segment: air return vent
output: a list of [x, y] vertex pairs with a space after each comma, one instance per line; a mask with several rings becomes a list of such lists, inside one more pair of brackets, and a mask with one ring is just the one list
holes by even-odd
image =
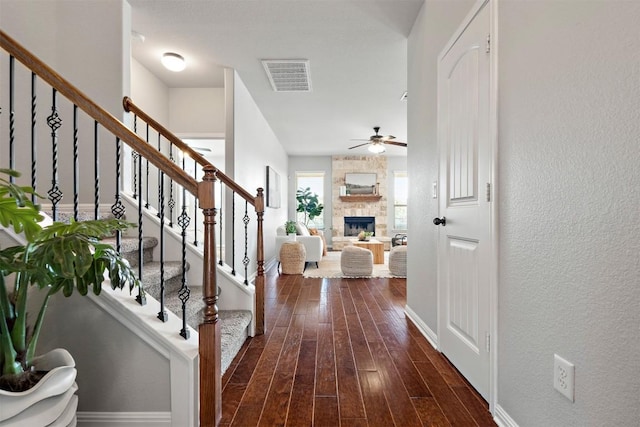
[[309, 60], [261, 60], [274, 91], [279, 92], [307, 92], [311, 91], [311, 83], [309, 75]]

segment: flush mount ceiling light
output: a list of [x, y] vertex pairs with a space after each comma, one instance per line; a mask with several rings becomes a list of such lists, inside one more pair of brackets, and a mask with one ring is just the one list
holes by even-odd
[[376, 154], [380, 154], [385, 152], [386, 150], [386, 148], [380, 143], [372, 143], [368, 148], [369, 151]]
[[171, 52], [167, 52], [163, 54], [161, 61], [163, 65], [170, 71], [178, 72], [184, 70], [186, 67], [185, 59], [180, 55], [176, 53]]

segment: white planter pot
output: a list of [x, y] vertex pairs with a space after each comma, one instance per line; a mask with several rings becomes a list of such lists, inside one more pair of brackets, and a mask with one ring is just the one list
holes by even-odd
[[296, 241], [296, 233], [289, 233], [288, 236], [290, 241]]
[[23, 392], [11, 392], [0, 390], [0, 427], [27, 426], [35, 427], [75, 425], [75, 417], [77, 402], [75, 378], [77, 373], [74, 360], [67, 350], [61, 349], [56, 349], [34, 359], [33, 364], [37, 370], [49, 371], [33, 388]]

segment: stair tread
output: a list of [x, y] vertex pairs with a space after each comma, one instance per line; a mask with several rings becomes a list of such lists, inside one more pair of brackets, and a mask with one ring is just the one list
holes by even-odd
[[[138, 248], [138, 237], [129, 237], [123, 236], [121, 239], [121, 246], [120, 253], [124, 254], [137, 252]], [[150, 249], [156, 247], [158, 244], [158, 238], [145, 236], [143, 239], [143, 249]], [[116, 245], [116, 237], [103, 238], [103, 242], [111, 244], [114, 248]]]
[[[152, 286], [152, 281], [156, 281], [159, 285], [161, 270], [161, 263], [157, 261], [152, 261], [143, 263], [143, 272], [142, 281], [145, 286], [145, 289]], [[182, 262], [178, 261], [164, 261], [164, 276], [165, 282], [171, 278], [179, 276], [182, 274]], [[188, 264], [187, 269], [188, 271]]]

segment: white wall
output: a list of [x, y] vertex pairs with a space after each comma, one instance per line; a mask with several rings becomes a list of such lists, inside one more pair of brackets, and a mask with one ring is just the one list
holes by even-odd
[[170, 365], [168, 360], [159, 352], [114, 318], [112, 313], [108, 313], [85, 297], [76, 293], [68, 299], [59, 294], [51, 299], [47, 313], [47, 322], [43, 328], [42, 338], [39, 342], [38, 353], [41, 354], [51, 349], [61, 347], [67, 349], [74, 358], [78, 372], [77, 382], [79, 386], [79, 410], [85, 412], [134, 412], [147, 413], [171, 411], [170, 382]]
[[[637, 168], [640, 163], [640, 86], [637, 81], [640, 46], [636, 23], [640, 17], [640, 2], [584, 2], [558, 1], [500, 1], [497, 44], [499, 63], [499, 155], [497, 193], [499, 208], [499, 310], [497, 406], [519, 426], [633, 426], [640, 420], [640, 367], [639, 357], [640, 293], [640, 175]], [[466, 11], [461, 3], [427, 2], [409, 39], [409, 168], [411, 181], [430, 182], [436, 179], [435, 97], [437, 53]], [[436, 331], [435, 270], [435, 231], [432, 227], [415, 228], [437, 214], [437, 202], [411, 193], [410, 220], [411, 245], [421, 245], [409, 254], [408, 304], [432, 330]], [[576, 365], [576, 400], [573, 404], [553, 389], [553, 353], [561, 355]]]
[[225, 122], [224, 88], [169, 88], [146, 68], [137, 61], [132, 59], [131, 88], [131, 97], [134, 103], [157, 121], [179, 136], [188, 135], [197, 136], [224, 136]]
[[210, 136], [217, 136], [224, 135], [225, 125], [225, 117], [224, 88], [172, 88], [169, 90], [170, 98], [169, 106], [170, 110], [170, 129], [177, 134], [186, 134], [193, 135], [204, 134]]
[[169, 88], [146, 68], [133, 58], [131, 62], [132, 67], [131, 76], [131, 98], [134, 103], [156, 120], [166, 126], [170, 123], [169, 102]]
[[[282, 201], [280, 209], [265, 208], [264, 223], [264, 247], [265, 261], [275, 257], [275, 229], [286, 221], [288, 204], [286, 196], [288, 168], [288, 158], [284, 149], [275, 135], [239, 76], [234, 72], [233, 86], [234, 102], [233, 173], [232, 178], [252, 194], [256, 195], [258, 187], [266, 188], [266, 165], [273, 167], [281, 176]], [[255, 271], [255, 254], [249, 254], [252, 261], [248, 272]], [[255, 243], [250, 239], [248, 245], [249, 249], [255, 247]], [[255, 211], [250, 206], [250, 217], [255, 218], [251, 213]], [[249, 227], [255, 227], [255, 221], [251, 221]], [[236, 255], [236, 260], [243, 258]], [[224, 151], [229, 155], [229, 150]], [[240, 230], [237, 225], [235, 230]]]
[[[596, 2], [555, 1], [535, 2], [500, 2], [499, 65], [500, 224], [499, 404], [521, 425], [587, 426], [606, 425], [638, 425], [640, 418], [640, 336], [640, 172], [640, 86], [638, 78], [640, 39], [636, 24], [640, 18], [640, 3], [622, 1]], [[552, 389], [553, 353], [561, 355], [576, 365], [576, 401], [574, 405]]]

